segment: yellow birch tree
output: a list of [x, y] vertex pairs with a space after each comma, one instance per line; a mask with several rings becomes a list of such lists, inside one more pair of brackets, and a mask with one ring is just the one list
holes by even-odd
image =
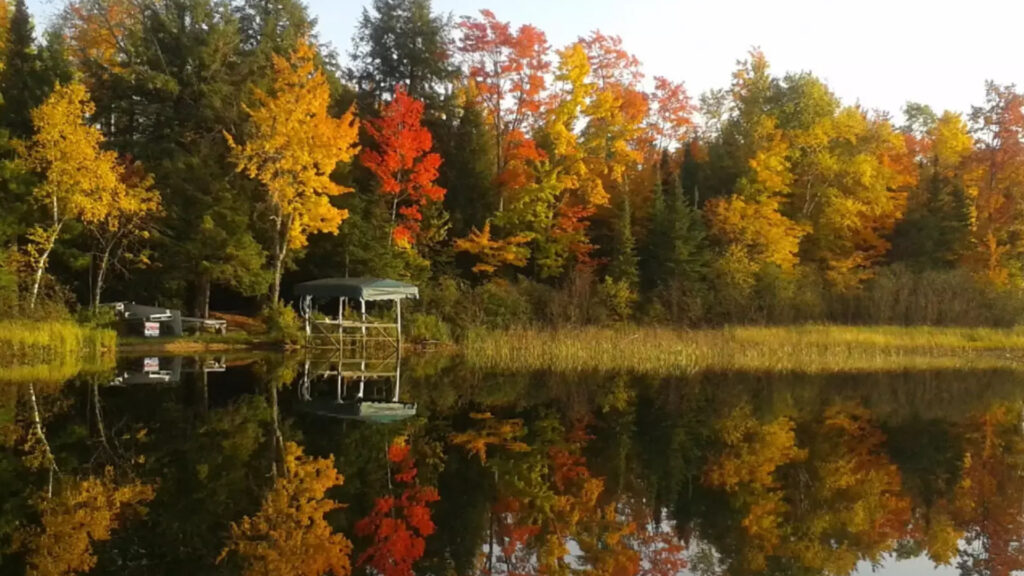
[[34, 191], [35, 200], [49, 213], [47, 220], [31, 229], [28, 234], [30, 243], [28, 250], [33, 276], [29, 306], [34, 308], [50, 254], [65, 224], [70, 220], [80, 220], [87, 225], [101, 220], [106, 217], [121, 194], [123, 184], [120, 178], [115, 153], [101, 149], [104, 139], [99, 130], [88, 124], [88, 117], [93, 114], [95, 109], [84, 86], [76, 82], [64, 86], [58, 85], [48, 99], [31, 113], [36, 132], [23, 155], [28, 165], [44, 177]]
[[238, 170], [261, 183], [265, 189], [270, 223], [273, 229], [272, 261], [273, 279], [270, 295], [275, 305], [280, 297], [280, 281], [289, 250], [305, 247], [309, 234], [321, 232], [336, 233], [348, 211], [331, 205], [330, 198], [352, 190], [330, 180], [337, 163], [350, 162], [357, 152], [358, 122], [351, 108], [338, 119], [329, 114], [330, 93], [326, 78], [315, 62], [315, 51], [312, 44], [303, 39], [287, 59], [275, 55], [273, 59], [274, 79], [272, 93], [254, 89], [256, 105], [246, 109], [250, 117], [244, 144], [238, 144], [230, 134], [225, 134]]

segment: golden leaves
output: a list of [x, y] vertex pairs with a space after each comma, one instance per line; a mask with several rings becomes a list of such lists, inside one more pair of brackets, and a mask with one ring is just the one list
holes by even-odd
[[525, 266], [529, 255], [529, 250], [523, 245], [531, 241], [528, 237], [521, 235], [512, 236], [502, 239], [492, 239], [490, 221], [484, 224], [483, 230], [472, 229], [468, 237], [457, 239], [454, 246], [456, 251], [465, 252], [477, 256], [479, 262], [473, 267], [473, 271], [479, 274], [491, 274], [495, 272], [502, 266], [508, 265], [518, 267]]
[[498, 446], [513, 452], [525, 452], [529, 450], [529, 446], [519, 440], [525, 433], [522, 419], [494, 419], [490, 413], [475, 413], [470, 416], [475, 420], [482, 423], [478, 428], [459, 433], [450, 434], [450, 440], [452, 444], [463, 447], [472, 455], [479, 457], [482, 463], [486, 463], [488, 446]]
[[124, 192], [115, 153], [101, 149], [104, 138], [100, 131], [87, 122], [95, 109], [84, 86], [76, 82], [63, 86], [58, 85], [48, 99], [31, 114], [36, 131], [26, 153], [27, 164], [44, 175], [43, 181], [35, 190], [35, 197], [51, 214], [54, 226], [65, 219], [80, 219], [87, 224], [102, 220], [115, 208]]
[[728, 245], [751, 264], [772, 263], [785, 270], [792, 270], [799, 261], [797, 254], [802, 237], [808, 233], [808, 229], [782, 215], [779, 211], [778, 204], [772, 200], [748, 201], [735, 195], [726, 198], [710, 200], [705, 208], [711, 234]]
[[255, 89], [256, 106], [247, 109], [250, 119], [244, 144], [237, 144], [230, 134], [225, 134], [238, 170], [265, 185], [268, 203], [277, 211], [278, 225], [289, 248], [305, 247], [309, 233], [335, 232], [348, 213], [330, 204], [330, 197], [352, 191], [332, 181], [331, 176], [337, 164], [350, 161], [358, 151], [358, 122], [352, 108], [339, 118], [331, 117], [328, 111], [330, 95], [326, 79], [316, 65], [313, 44], [303, 39], [287, 59], [274, 55], [274, 83], [271, 94]]
[[65, 486], [52, 498], [44, 500], [39, 508], [42, 515], [41, 528], [27, 536], [27, 561], [32, 573], [41, 576], [69, 575], [89, 571], [97, 562], [92, 548], [94, 543], [109, 540], [113, 532], [130, 513], [142, 514], [146, 511], [141, 505], [154, 497], [154, 487], [136, 482], [119, 486], [115, 482], [113, 469], [108, 467], [101, 478], [90, 477], [83, 480], [76, 480]]
[[324, 496], [327, 490], [342, 484], [344, 479], [334, 467], [333, 457], [317, 458], [304, 455], [301, 447], [291, 441], [284, 444], [284, 474], [276, 479], [273, 488], [264, 498], [260, 511], [254, 516], [245, 518], [231, 526], [231, 543], [222, 551], [219, 561], [233, 551], [242, 558], [248, 575], [265, 575], [290, 574], [300, 576], [320, 576], [328, 573], [337, 576], [346, 576], [351, 570], [349, 555], [353, 546], [345, 536], [333, 531], [324, 516], [342, 505]]

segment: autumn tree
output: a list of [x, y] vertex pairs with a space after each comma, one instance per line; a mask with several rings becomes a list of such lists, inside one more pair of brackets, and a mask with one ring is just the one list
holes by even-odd
[[390, 199], [391, 232], [388, 239], [401, 248], [408, 248], [416, 243], [423, 215], [422, 208], [429, 203], [443, 201], [445, 190], [435, 184], [441, 160], [440, 154], [431, 152], [432, 140], [430, 132], [421, 125], [423, 103], [408, 96], [403, 87], [397, 87], [393, 98], [384, 108], [380, 117], [364, 123], [367, 131], [376, 144], [376, 149], [364, 148], [359, 160], [377, 177], [381, 194]]
[[662, 76], [655, 76], [654, 91], [650, 98], [652, 102], [651, 126], [654, 136], [656, 149], [662, 150], [671, 147], [682, 145], [694, 126], [693, 116], [695, 108], [683, 84], [678, 82], [674, 82]]
[[599, 176], [588, 167], [586, 155], [577, 133], [577, 125], [583, 120], [585, 108], [592, 97], [594, 87], [589, 79], [590, 67], [582, 44], [576, 43], [558, 52], [559, 61], [555, 72], [551, 106], [544, 111], [543, 123], [535, 132], [537, 142], [544, 154], [530, 164], [536, 177], [528, 184], [517, 190], [496, 222], [505, 228], [531, 237], [533, 260], [542, 278], [558, 278], [573, 261], [576, 265], [588, 263], [592, 246], [587, 234], [588, 219], [600, 207], [608, 205], [609, 197]]
[[113, 532], [128, 518], [145, 514], [144, 504], [153, 499], [156, 492], [152, 486], [136, 482], [119, 484], [115, 481], [113, 469], [107, 468], [102, 477], [88, 477], [63, 483], [57, 494], [40, 502], [41, 524], [24, 535], [22, 545], [27, 551], [27, 563], [32, 573], [42, 576], [59, 576], [89, 572], [96, 564], [97, 560], [93, 544], [110, 540]]
[[504, 266], [522, 267], [526, 265], [530, 250], [523, 245], [530, 241], [529, 237], [521, 235], [513, 236], [503, 239], [497, 239], [492, 236], [490, 223], [488, 220], [480, 230], [473, 228], [468, 237], [455, 240], [455, 249], [475, 256], [479, 260], [473, 267], [474, 272], [484, 276], [493, 274]]
[[326, 514], [340, 507], [340, 503], [325, 497], [327, 491], [342, 484], [344, 478], [335, 470], [333, 457], [321, 458], [306, 456], [300, 446], [292, 442], [284, 442], [282, 458], [285, 471], [276, 477], [273, 486], [264, 498], [259, 513], [231, 525], [231, 543], [221, 552], [220, 561], [230, 554], [237, 554], [245, 567], [245, 575], [268, 575], [286, 573], [308, 576], [320, 576], [327, 574], [347, 576], [351, 571], [349, 555], [353, 546], [344, 535], [334, 532], [325, 518]]
[[289, 59], [274, 55], [274, 85], [271, 94], [255, 88], [255, 106], [248, 109], [250, 117], [244, 144], [237, 144], [230, 134], [225, 133], [239, 171], [258, 181], [265, 189], [269, 223], [272, 229], [272, 261], [273, 279], [270, 289], [271, 301], [276, 304], [280, 298], [280, 284], [289, 250], [305, 246], [309, 234], [320, 232], [336, 233], [348, 212], [331, 205], [330, 198], [351, 190], [332, 181], [331, 174], [337, 165], [352, 159], [357, 151], [358, 123], [351, 108], [340, 118], [333, 118], [328, 111], [330, 95], [326, 79], [316, 65], [314, 48], [307, 40], [296, 46]]
[[1017, 279], [1010, 274], [1018, 267], [1014, 264], [1022, 253], [1019, 230], [1021, 207], [1021, 179], [1024, 175], [1024, 97], [1012, 86], [1002, 86], [991, 82], [986, 85], [986, 100], [983, 106], [971, 108], [971, 125], [978, 142], [974, 160], [982, 172], [975, 202], [976, 220], [972, 238], [975, 249], [968, 259], [970, 265], [997, 285], [1005, 285]]
[[509, 23], [499, 21], [492, 11], [482, 9], [480, 18], [464, 17], [459, 25], [462, 35], [458, 45], [469, 78], [475, 83], [480, 100], [486, 110], [494, 142], [496, 179], [500, 190], [499, 211], [503, 210], [507, 194], [527, 183], [529, 179], [528, 162], [538, 158], [537, 147], [529, 135], [540, 122], [547, 73], [551, 70], [548, 58], [549, 47], [545, 34], [534, 26], [524, 25], [514, 32]]
[[[425, 550], [425, 538], [434, 533], [436, 527], [431, 519], [430, 504], [440, 499], [436, 489], [419, 485], [416, 478], [418, 472], [409, 446], [403, 437], [392, 442], [386, 451], [389, 467], [394, 466], [393, 473], [389, 471], [389, 494], [376, 499], [371, 514], [360, 520], [355, 527], [356, 535], [371, 538], [371, 544], [359, 557], [358, 564], [367, 566], [382, 576], [412, 576], [414, 563], [422, 557]], [[399, 490], [397, 497], [392, 490]]]
[[43, 177], [35, 192], [35, 199], [47, 215], [47, 223], [35, 226], [29, 233], [30, 244], [29, 253], [33, 275], [30, 304], [34, 307], [50, 254], [65, 224], [70, 220], [79, 220], [88, 225], [99, 223], [107, 218], [124, 194], [124, 186], [114, 152], [102, 150], [103, 137], [99, 130], [87, 123], [94, 108], [83, 85], [75, 83], [65, 86], [58, 86], [46, 102], [31, 114], [36, 130], [25, 156], [26, 162]]
[[115, 188], [114, 195], [110, 200], [111, 208], [101, 219], [86, 224], [96, 241], [96, 254], [99, 258], [93, 285], [93, 307], [97, 308], [102, 300], [102, 295], [109, 268], [119, 266], [123, 260], [145, 266], [149, 261], [148, 250], [145, 243], [150, 237], [154, 228], [154, 219], [161, 214], [161, 202], [159, 194], [152, 188], [153, 180], [139, 163], [127, 163], [119, 168], [122, 185]]
[[934, 115], [904, 129], [912, 140], [913, 149], [918, 157], [919, 173], [919, 185], [909, 193], [906, 215], [897, 225], [893, 235], [893, 259], [924, 268], [948, 268], [958, 265], [966, 258], [974, 255], [970, 244], [975, 221], [974, 198], [977, 193], [978, 170], [971, 163], [974, 144], [967, 125], [959, 114], [946, 111], [940, 117]]

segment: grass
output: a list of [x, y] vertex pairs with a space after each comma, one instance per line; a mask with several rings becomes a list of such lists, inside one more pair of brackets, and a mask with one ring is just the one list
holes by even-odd
[[0, 382], [59, 381], [73, 376], [85, 367], [107, 366], [113, 364], [117, 336], [112, 330], [92, 328], [65, 321], [36, 321], [6, 320], [0, 322]]
[[815, 373], [830, 373], [927, 369], [1001, 368], [1024, 369], [1024, 330], [973, 328], [905, 327], [884, 326], [867, 327], [806, 325], [782, 327], [730, 327], [719, 329], [687, 330], [634, 326], [564, 329], [518, 329], [506, 331], [475, 331], [470, 334], [464, 348], [467, 361], [477, 368], [504, 371], [626, 371], [645, 374], [664, 375], [714, 370]]
[[43, 322], [15, 320], [0, 321], [0, 366], [29, 365], [33, 364], [58, 363], [75, 360], [81, 360], [83, 356], [99, 356], [114, 350], [116, 345], [116, 334], [111, 330], [86, 327], [72, 322], [61, 321]]

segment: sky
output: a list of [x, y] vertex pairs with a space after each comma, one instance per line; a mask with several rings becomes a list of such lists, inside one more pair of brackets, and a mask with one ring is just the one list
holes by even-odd
[[[529, 22], [546, 32], [552, 45], [559, 48], [594, 29], [623, 38], [624, 46], [638, 56], [648, 77], [659, 75], [684, 82], [693, 97], [709, 89], [727, 86], [736, 64], [754, 45], [763, 49], [774, 72], [809, 71], [822, 78], [845, 103], [889, 111], [898, 119], [903, 104], [909, 100], [927, 103], [937, 110], [966, 112], [983, 101], [985, 80], [1024, 85], [1024, 43], [1018, 41], [1020, 22], [1024, 20], [1024, 3], [1013, 0], [932, 1], [904, 0], [660, 0], [433, 0], [434, 11], [461, 16], [487, 8], [515, 26]], [[321, 39], [333, 45], [345, 61], [359, 14], [371, 0], [307, 0], [311, 13], [318, 18]], [[30, 8], [42, 23], [61, 5], [60, 0], [28, 0]]]

